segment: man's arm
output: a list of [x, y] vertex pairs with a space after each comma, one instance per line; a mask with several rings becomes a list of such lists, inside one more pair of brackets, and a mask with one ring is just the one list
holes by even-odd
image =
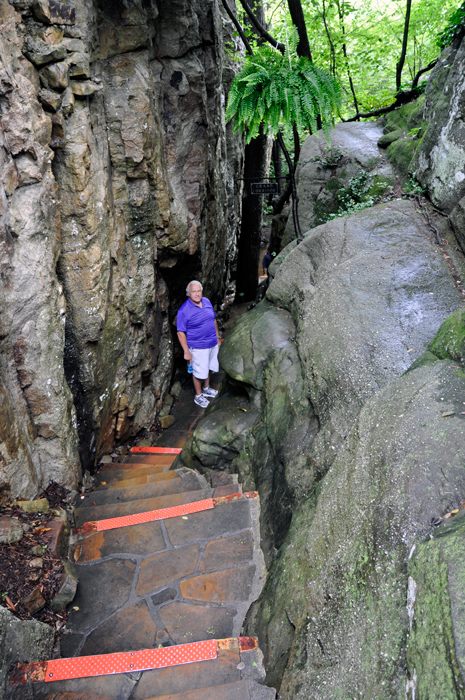
[[190, 353], [187, 342], [186, 333], [178, 330], [177, 335], [180, 343], [184, 352], [184, 359], [190, 362], [192, 359], [191, 353]]
[[219, 332], [216, 317], [214, 320], [216, 332], [218, 343], [220, 339], [219, 335]]

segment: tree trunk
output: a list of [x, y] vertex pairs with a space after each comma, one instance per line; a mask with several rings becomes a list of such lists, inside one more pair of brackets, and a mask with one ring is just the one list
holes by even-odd
[[[238, 251], [236, 281], [236, 301], [251, 301], [255, 299], [258, 284], [260, 248], [263, 216], [263, 195], [252, 195], [250, 186], [252, 182], [262, 181], [265, 175], [266, 166], [267, 138], [261, 126], [259, 137], [251, 141], [245, 148], [244, 163], [244, 191], [242, 201], [242, 209], [241, 230], [238, 245]], [[250, 2], [250, 6], [260, 24], [264, 25], [265, 19], [262, 0], [255, 0], [255, 2]], [[264, 39], [259, 36], [259, 41]]]
[[401, 77], [406, 55], [409, 29], [410, 15], [412, 0], [407, 0], [406, 15], [404, 24], [403, 41], [401, 55], [396, 67], [396, 91], [399, 92], [401, 87]]
[[281, 151], [278, 140], [276, 138], [273, 142], [272, 151], [272, 159], [274, 168], [274, 172], [278, 186], [278, 194], [281, 195], [284, 182], [286, 182], [282, 176], [282, 172]]
[[297, 54], [300, 56], [304, 56], [308, 58], [312, 61], [312, 57], [308, 37], [301, 1], [302, 0], [288, 0], [288, 5], [293, 23], [296, 27], [299, 35], [299, 42], [297, 46]]
[[[312, 63], [313, 61], [308, 36], [302, 7], [301, 0], [287, 0], [288, 5], [292, 20], [297, 29], [299, 37], [299, 42], [297, 46], [297, 52], [298, 56], [307, 57]], [[321, 129], [322, 125], [321, 116], [318, 114], [316, 119], [317, 123], [317, 128]]]
[[236, 279], [236, 301], [251, 301], [255, 299], [258, 284], [260, 245], [262, 229], [263, 209], [263, 195], [251, 195], [251, 183], [263, 180], [265, 174], [267, 138], [262, 129], [260, 135], [245, 147], [244, 184], [244, 193], [242, 201], [242, 214], [241, 229], [238, 247], [237, 272]]

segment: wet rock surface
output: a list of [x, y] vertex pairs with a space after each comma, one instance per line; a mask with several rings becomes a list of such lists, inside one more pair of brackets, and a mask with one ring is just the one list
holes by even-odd
[[263, 543], [268, 563], [272, 561], [274, 548], [281, 544], [297, 503], [310, 494], [337, 456], [366, 400], [399, 376], [424, 352], [440, 324], [462, 302], [443, 256], [429, 238], [431, 233], [411, 202], [396, 200], [314, 228], [298, 247], [294, 242], [275, 259], [270, 269], [272, 279], [265, 300], [243, 317], [222, 345], [219, 360], [236, 387], [236, 395], [220, 397], [201, 420], [182, 457], [190, 466], [211, 469], [216, 461], [238, 473], [248, 488], [258, 488], [262, 502], [261, 516]]

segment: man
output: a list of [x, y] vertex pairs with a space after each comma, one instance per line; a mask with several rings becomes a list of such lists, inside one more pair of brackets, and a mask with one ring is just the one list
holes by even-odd
[[263, 274], [264, 276], [268, 276], [268, 268], [272, 261], [272, 258], [268, 251], [267, 249], [262, 259]]
[[209, 300], [202, 296], [202, 284], [196, 280], [192, 280], [186, 287], [187, 300], [180, 308], [177, 315], [177, 335], [184, 352], [184, 359], [193, 366], [193, 379], [195, 391], [195, 403], [203, 408], [208, 406], [208, 399], [215, 397], [219, 393], [210, 387], [210, 371], [215, 372], [219, 371], [218, 358], [218, 345], [219, 335], [215, 312]]

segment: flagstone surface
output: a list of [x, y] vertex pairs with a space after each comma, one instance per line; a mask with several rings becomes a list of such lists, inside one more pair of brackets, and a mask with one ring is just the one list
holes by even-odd
[[[235, 475], [215, 472], [210, 484], [202, 475], [186, 469], [176, 469], [176, 455], [133, 453], [100, 467], [94, 490], [81, 497], [74, 511], [78, 532], [72, 547], [79, 583], [61, 643], [62, 658], [143, 650], [214, 639], [238, 638], [248, 608], [263, 587], [265, 572], [259, 542], [259, 499], [238, 495], [236, 500], [225, 500], [206, 511], [92, 533], [82, 529], [84, 523], [151, 511], [242, 492]], [[237, 641], [218, 647], [217, 658], [142, 672], [33, 684], [33, 695], [23, 686], [16, 687], [11, 700], [191, 700], [273, 700], [275, 691], [262, 685], [264, 674], [260, 649], [240, 652]], [[188, 384], [171, 412], [177, 421], [157, 440], [157, 446], [182, 447], [204, 411], [193, 403], [193, 389]]]

